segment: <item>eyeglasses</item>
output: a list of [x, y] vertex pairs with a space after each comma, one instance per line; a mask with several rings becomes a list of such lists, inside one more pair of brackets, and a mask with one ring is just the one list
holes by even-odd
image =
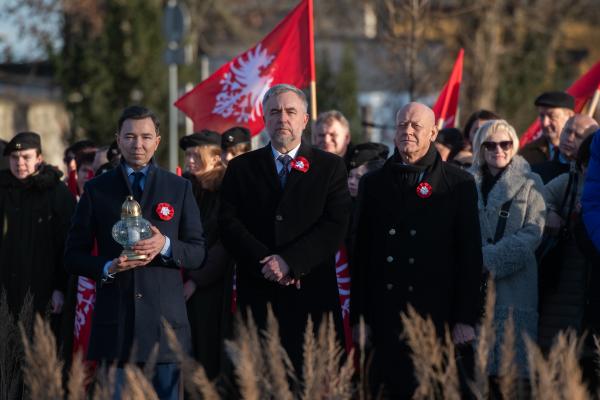
[[513, 148], [513, 141], [503, 141], [499, 142], [487, 141], [482, 143], [482, 147], [486, 150], [491, 152], [495, 150], [498, 146], [504, 151], [507, 151]]

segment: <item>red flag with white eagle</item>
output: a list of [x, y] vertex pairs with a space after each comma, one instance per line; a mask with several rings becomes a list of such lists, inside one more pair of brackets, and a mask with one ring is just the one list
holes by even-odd
[[433, 107], [436, 119], [436, 123], [439, 129], [444, 128], [451, 128], [457, 126], [460, 85], [461, 85], [463, 68], [464, 49], [461, 49], [456, 60], [449, 78], [442, 89]]
[[264, 95], [271, 86], [282, 83], [291, 84], [300, 88], [307, 87], [314, 78], [314, 48], [313, 37], [312, 0], [302, 0], [298, 6], [291, 12], [261, 41], [252, 48], [225, 64], [212, 75], [176, 101], [175, 105], [193, 121], [195, 130], [206, 129], [222, 132], [234, 126], [245, 126], [254, 135], [258, 134], [264, 126], [261, 103]]
[[[574, 111], [577, 113], [581, 113], [588, 101], [589, 101], [595, 96], [600, 95], [600, 61], [598, 61], [590, 70], [570, 86], [566, 91], [568, 93], [575, 98], [575, 107]], [[539, 119], [536, 119], [522, 135], [520, 141], [520, 145], [521, 147], [534, 140], [538, 139], [541, 134], [541, 128]]]

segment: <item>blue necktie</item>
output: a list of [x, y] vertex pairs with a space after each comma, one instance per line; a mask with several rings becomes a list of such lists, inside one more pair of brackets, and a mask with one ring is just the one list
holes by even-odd
[[145, 175], [141, 172], [133, 172], [132, 175], [134, 176], [134, 180], [132, 184], [132, 193], [134, 197], [134, 198], [138, 203], [141, 201], [142, 193], [141, 181], [144, 176]]
[[289, 164], [291, 163], [292, 159], [289, 155], [285, 154], [281, 154], [283, 155], [278, 156], [277, 160], [284, 166], [278, 174], [282, 188], [285, 186], [289, 173]]

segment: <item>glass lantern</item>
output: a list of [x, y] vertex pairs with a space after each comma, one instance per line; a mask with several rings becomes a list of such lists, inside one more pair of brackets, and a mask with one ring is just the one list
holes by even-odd
[[112, 227], [112, 236], [115, 241], [122, 245], [124, 249], [121, 255], [127, 256], [128, 260], [147, 260], [147, 255], [141, 254], [137, 254], [132, 248], [138, 241], [150, 238], [152, 234], [150, 223], [142, 217], [141, 207], [138, 202], [134, 200], [133, 196], [128, 196], [122, 206], [121, 215], [121, 219]]

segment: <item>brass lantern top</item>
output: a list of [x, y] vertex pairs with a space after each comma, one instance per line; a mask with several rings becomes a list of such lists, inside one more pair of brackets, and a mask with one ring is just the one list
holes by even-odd
[[134, 217], [141, 217], [142, 213], [140, 204], [135, 200], [134, 200], [133, 196], [128, 196], [122, 205], [121, 218]]

